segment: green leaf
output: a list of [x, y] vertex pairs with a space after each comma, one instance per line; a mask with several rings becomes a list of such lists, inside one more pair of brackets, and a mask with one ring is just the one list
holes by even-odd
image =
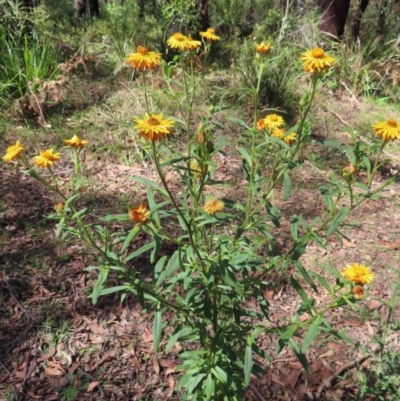
[[306, 357], [301, 351], [297, 343], [292, 339], [290, 339], [289, 342], [289, 346], [291, 347], [300, 363], [301, 363], [303, 367], [309, 375], [310, 373], [311, 375], [311, 369], [309, 365]]
[[207, 400], [209, 400], [213, 397], [215, 396], [215, 381], [212, 374], [210, 373], [209, 373], [206, 380], [205, 387], [206, 396]]
[[202, 381], [206, 375], [205, 373], [200, 373], [195, 376], [191, 378], [192, 379], [188, 381], [188, 393], [190, 394], [194, 393], [194, 392], [197, 387]]
[[75, 219], [87, 213], [88, 212], [88, 208], [87, 208], [80, 210], [73, 214], [72, 219]]
[[251, 374], [253, 366], [253, 360], [252, 349], [251, 345], [248, 345], [246, 346], [245, 355], [244, 373], [245, 379], [245, 384], [246, 386], [249, 385], [250, 379]]
[[139, 248], [139, 249], [132, 253], [127, 256], [123, 261], [125, 263], [132, 259], [133, 259], [138, 256], [153, 248], [155, 246], [155, 242], [153, 241]]
[[138, 181], [144, 184], [148, 187], [151, 187], [155, 189], [165, 196], [166, 197], [168, 197], [168, 194], [165, 189], [161, 187], [156, 183], [152, 181], [142, 177], [137, 176], [133, 176], [132, 179], [136, 181]]
[[153, 325], [153, 348], [155, 353], [159, 352], [158, 351], [159, 346], [161, 337], [162, 323], [162, 318], [161, 311], [156, 311], [154, 318]]
[[335, 216], [333, 219], [329, 228], [327, 231], [326, 235], [329, 236], [333, 233], [345, 218], [350, 209], [349, 207], [345, 207], [339, 211]]
[[328, 292], [332, 297], [334, 295], [332, 290], [328, 283], [327, 282], [322, 276], [315, 272], [310, 272], [312, 276], [314, 276], [319, 282]]
[[158, 261], [154, 268], [154, 273], [156, 278], [159, 274], [160, 274], [163, 268], [167, 258], [167, 256], [162, 256]]
[[223, 369], [218, 366], [215, 366], [215, 368], [212, 368], [212, 371], [214, 375], [220, 382], [225, 383], [227, 382], [228, 377], [226, 373]]
[[284, 174], [283, 184], [283, 188], [284, 192], [283, 197], [285, 201], [289, 198], [291, 191], [291, 182], [289, 174], [286, 171]]
[[104, 295], [108, 295], [116, 292], [123, 291], [127, 290], [127, 285], [122, 285], [120, 286], [116, 286], [103, 289], [100, 293], [100, 296]]
[[76, 194], [72, 196], [65, 202], [65, 207], [69, 206], [69, 204], [75, 200], [79, 195], [80, 194]]
[[301, 299], [303, 304], [306, 306], [310, 305], [311, 303], [306, 293], [299, 283], [292, 277], [290, 279], [293, 287], [299, 295]]
[[369, 192], [370, 190], [366, 184], [359, 182], [357, 182], [353, 184], [353, 186], [361, 189], [366, 192]]
[[291, 234], [294, 240], [296, 241], [298, 238], [298, 232], [299, 218], [297, 215], [293, 215], [291, 218], [291, 227], [290, 225]]
[[74, 187], [74, 192], [77, 192], [83, 183], [84, 182], [84, 178], [82, 177], [81, 177], [77, 180], [76, 181]]
[[173, 255], [170, 258], [167, 265], [165, 270], [161, 272], [157, 280], [156, 284], [157, 288], [167, 277], [172, 276], [172, 273], [179, 268], [180, 264], [179, 255], [179, 251], [175, 251]]
[[61, 218], [56, 227], [56, 237], [60, 237], [59, 236], [61, 233], [64, 226], [65, 221], [65, 217]]
[[[149, 205], [150, 210], [156, 208], [157, 204], [152, 190], [150, 189], [152, 188], [148, 188], [147, 191], [147, 197]], [[153, 212], [153, 210], [151, 214], [153, 220], [154, 220], [158, 227], [161, 227], [159, 215], [157, 211]]]
[[123, 214], [115, 214], [109, 215], [102, 217], [99, 218], [99, 221], [106, 222], [126, 221], [129, 221], [129, 217], [127, 213]]
[[185, 337], [189, 336], [193, 333], [193, 329], [189, 327], [184, 327], [173, 335], [169, 340], [166, 346], [166, 353], [168, 353], [175, 344], [181, 337]]
[[296, 266], [298, 270], [305, 280], [311, 287], [314, 291], [318, 293], [318, 290], [311, 278], [307, 271], [304, 268], [301, 262], [297, 260], [295, 263]]
[[240, 147], [238, 149], [244, 159], [245, 159], [249, 166], [251, 165], [251, 157], [246, 148]]
[[140, 225], [136, 225], [130, 232], [125, 239], [120, 251], [120, 253], [123, 253], [139, 232], [140, 230]]
[[321, 323], [321, 316], [318, 315], [316, 319], [310, 326], [304, 339], [304, 340], [301, 351], [303, 353], [308, 349], [312, 342], [315, 338], [320, 332], [319, 324]]
[[251, 128], [246, 124], [244, 120], [238, 118], [232, 117], [226, 117], [226, 120], [230, 121], [238, 125], [240, 125], [248, 129], [249, 130], [251, 130]]
[[154, 237], [154, 243], [155, 245], [151, 253], [150, 258], [150, 262], [153, 263], [154, 263], [155, 259], [157, 256], [160, 249], [162, 245], [162, 238], [156, 233], [155, 232], [153, 239]]

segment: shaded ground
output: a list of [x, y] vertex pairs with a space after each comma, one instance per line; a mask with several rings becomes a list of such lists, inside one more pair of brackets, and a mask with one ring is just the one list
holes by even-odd
[[[2, 165], [1, 170], [0, 195], [1, 216], [0, 296], [0, 399], [11, 400], [179, 400], [179, 394], [174, 393], [179, 347], [165, 355], [166, 340], [172, 328], [166, 328], [158, 356], [152, 351], [152, 313], [143, 313], [135, 298], [129, 295], [122, 305], [118, 296], [103, 297], [95, 307], [87, 297], [88, 290], [93, 284], [95, 276], [83, 269], [95, 262], [95, 257], [79, 242], [55, 240], [53, 221], [44, 219], [58, 199], [15, 169]], [[347, 308], [338, 308], [327, 313], [328, 320], [336, 330], [342, 330], [361, 345], [370, 346], [379, 333], [388, 312], [385, 303], [392, 299], [399, 261], [400, 204], [398, 200], [399, 182], [384, 191], [381, 199], [366, 203], [349, 217], [342, 231], [347, 237], [341, 245], [337, 240], [331, 240], [327, 251], [310, 244], [302, 261], [306, 268], [324, 275], [333, 282], [320, 267], [324, 262], [340, 270], [348, 263], [356, 261], [371, 265], [377, 278], [370, 290], [371, 297], [359, 304], [359, 313], [350, 312]], [[268, 373], [253, 382], [248, 392], [248, 400], [349, 400], [357, 394], [352, 366], [344, 370], [345, 379], [331, 381], [332, 387], [325, 380], [363, 354], [359, 348], [352, 348], [335, 337], [320, 335], [307, 354], [313, 374], [307, 375], [292, 352], [286, 349], [278, 355], [274, 355], [275, 342], [269, 338], [260, 338], [260, 345], [271, 354], [272, 363], [263, 362]], [[156, 177], [154, 169], [145, 161], [128, 166], [114, 158], [107, 164], [108, 152], [102, 152], [99, 161], [95, 147], [88, 149], [86, 157], [90, 170], [85, 171], [91, 187], [82, 200], [92, 207], [94, 216], [125, 212], [128, 205], [138, 204], [142, 199], [142, 188], [127, 177], [139, 174], [152, 179]], [[315, 168], [306, 163], [293, 172], [294, 196], [287, 202], [282, 201], [280, 192], [276, 191], [274, 202], [284, 211], [281, 227], [275, 233], [278, 249], [287, 247], [290, 239], [290, 216], [300, 211], [308, 221], [321, 213], [322, 202], [314, 186], [328, 175], [340, 158], [333, 154], [331, 164], [326, 161]], [[286, 272], [276, 277], [275, 284], [264, 291], [271, 304], [271, 321], [276, 324], [291, 317], [301, 303], [286, 279], [292, 272]], [[232, 182], [215, 190], [219, 196], [240, 199], [243, 195], [243, 182], [239, 156], [231, 146], [224, 157], [217, 158], [216, 178]], [[319, 125], [322, 135], [341, 139], [348, 138], [337, 122], [338, 117], [323, 111], [317, 117], [327, 123]], [[326, 304], [328, 296], [323, 290], [318, 294], [313, 293], [317, 306]], [[63, 165], [59, 176], [67, 187], [71, 167]], [[395, 351], [399, 350], [400, 339], [395, 335], [387, 341]], [[309, 154], [318, 154], [318, 142], [308, 148]], [[355, 117], [351, 113], [341, 116], [348, 121]], [[398, 145], [394, 145], [389, 151], [398, 154]], [[143, 261], [143, 275], [150, 271]], [[113, 139], [113, 130], [103, 134]], [[368, 370], [369, 360], [365, 360], [363, 367]], [[127, 128], [120, 125], [120, 136]], [[341, 103], [332, 100], [333, 108]], [[398, 308], [392, 319], [398, 318]], [[383, 178], [378, 175], [376, 185]], [[90, 139], [96, 142], [95, 133]]]

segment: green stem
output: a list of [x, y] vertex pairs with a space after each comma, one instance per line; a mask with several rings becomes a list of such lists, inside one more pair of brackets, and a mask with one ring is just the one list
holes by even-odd
[[146, 71], [143, 71], [143, 75], [144, 93], [145, 97], [146, 111], [149, 115], [150, 114], [149, 105], [147, 89], [147, 82], [146, 75]]
[[368, 187], [371, 188], [372, 182], [375, 174], [378, 168], [380, 167], [379, 162], [380, 157], [384, 148], [388, 142], [387, 141], [383, 141], [382, 144], [379, 149], [377, 157], [376, 157], [373, 169], [368, 179]]

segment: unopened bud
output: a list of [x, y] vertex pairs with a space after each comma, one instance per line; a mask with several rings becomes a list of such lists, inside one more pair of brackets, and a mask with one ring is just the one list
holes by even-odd
[[357, 166], [353, 164], [350, 164], [346, 166], [343, 171], [345, 175], [356, 175], [358, 171]]

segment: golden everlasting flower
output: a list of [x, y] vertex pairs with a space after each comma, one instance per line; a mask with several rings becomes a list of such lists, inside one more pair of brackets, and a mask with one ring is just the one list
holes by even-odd
[[254, 44], [254, 48], [256, 52], [264, 55], [268, 55], [269, 54], [271, 50], [271, 46], [270, 44], [266, 44], [263, 42], [260, 44]]
[[61, 201], [57, 203], [54, 207], [55, 211], [59, 213], [62, 212], [62, 211], [64, 207], [64, 203]]
[[148, 69], [153, 69], [160, 64], [160, 59], [162, 55], [161, 53], [157, 53], [153, 51], [148, 51], [148, 49], [142, 46], [138, 46], [136, 53], [130, 53], [125, 60], [130, 64], [133, 69], [140, 70], [144, 71]]
[[302, 54], [300, 58], [303, 62], [303, 67], [306, 72], [314, 73], [325, 72], [331, 68], [335, 61], [334, 58], [324, 52], [323, 48], [315, 48]]
[[266, 124], [265, 123], [264, 119], [260, 119], [256, 122], [256, 126], [258, 130], [263, 130], [267, 128]]
[[188, 50], [187, 47], [188, 38], [182, 34], [180, 33], [175, 33], [167, 40], [167, 44], [173, 49], [184, 50]]
[[210, 214], [214, 214], [216, 213], [223, 212], [224, 208], [224, 204], [221, 200], [214, 198], [213, 199], [209, 199], [206, 203], [203, 209], [204, 209], [204, 211]]
[[211, 41], [216, 41], [220, 40], [220, 37], [216, 35], [215, 34], [215, 30], [212, 28], [208, 28], [206, 32], [200, 32], [200, 35], [205, 39]]
[[53, 149], [51, 148], [41, 152], [39, 156], [35, 156], [33, 160], [36, 165], [42, 168], [45, 168], [53, 166], [54, 162], [60, 160], [60, 153], [53, 153]]
[[17, 141], [16, 144], [8, 147], [6, 153], [3, 157], [3, 160], [6, 162], [10, 162], [18, 158], [24, 149], [21, 144], [20, 141]]
[[352, 164], [347, 165], [343, 170], [344, 175], [348, 175], [353, 176], [351, 175], [356, 175], [358, 171], [357, 166], [351, 163]]
[[284, 121], [282, 117], [276, 114], [271, 114], [269, 115], [268, 115], [263, 119], [265, 128], [272, 129], [278, 128], [283, 126], [284, 125]]
[[395, 121], [394, 119], [390, 119], [390, 120], [382, 122], [377, 123], [373, 125], [373, 129], [374, 129], [376, 135], [381, 137], [384, 141], [400, 139], [400, 122]]
[[200, 41], [194, 40], [192, 39], [190, 35], [187, 37], [186, 44], [186, 50], [195, 50], [200, 47], [202, 43]]
[[86, 140], [82, 140], [76, 135], [74, 135], [71, 139], [67, 140], [64, 140], [64, 141], [68, 146], [75, 147], [83, 147], [89, 142]]
[[129, 220], [134, 223], [139, 224], [143, 224], [147, 223], [148, 219], [148, 216], [150, 212], [145, 203], [142, 203], [136, 207], [131, 208], [129, 212]]
[[354, 282], [358, 284], [369, 284], [373, 282], [374, 278], [374, 274], [371, 272], [369, 267], [355, 263], [346, 267], [346, 269], [342, 272], [343, 276], [347, 278], [349, 280]]
[[356, 298], [364, 298], [365, 295], [364, 292], [363, 288], [359, 286], [355, 286], [352, 291]]
[[289, 145], [296, 140], [297, 135], [294, 132], [284, 137], [286, 133], [287, 130], [283, 128], [276, 128], [272, 131], [271, 136], [280, 139], [282, 139]]
[[134, 119], [136, 124], [135, 128], [139, 130], [139, 138], [145, 137], [146, 141], [152, 141], [150, 142], [159, 141], [167, 135], [171, 134], [172, 132], [170, 128], [174, 125], [174, 121], [171, 119], [163, 119], [163, 113], [149, 115], [145, 113], [145, 119]]

